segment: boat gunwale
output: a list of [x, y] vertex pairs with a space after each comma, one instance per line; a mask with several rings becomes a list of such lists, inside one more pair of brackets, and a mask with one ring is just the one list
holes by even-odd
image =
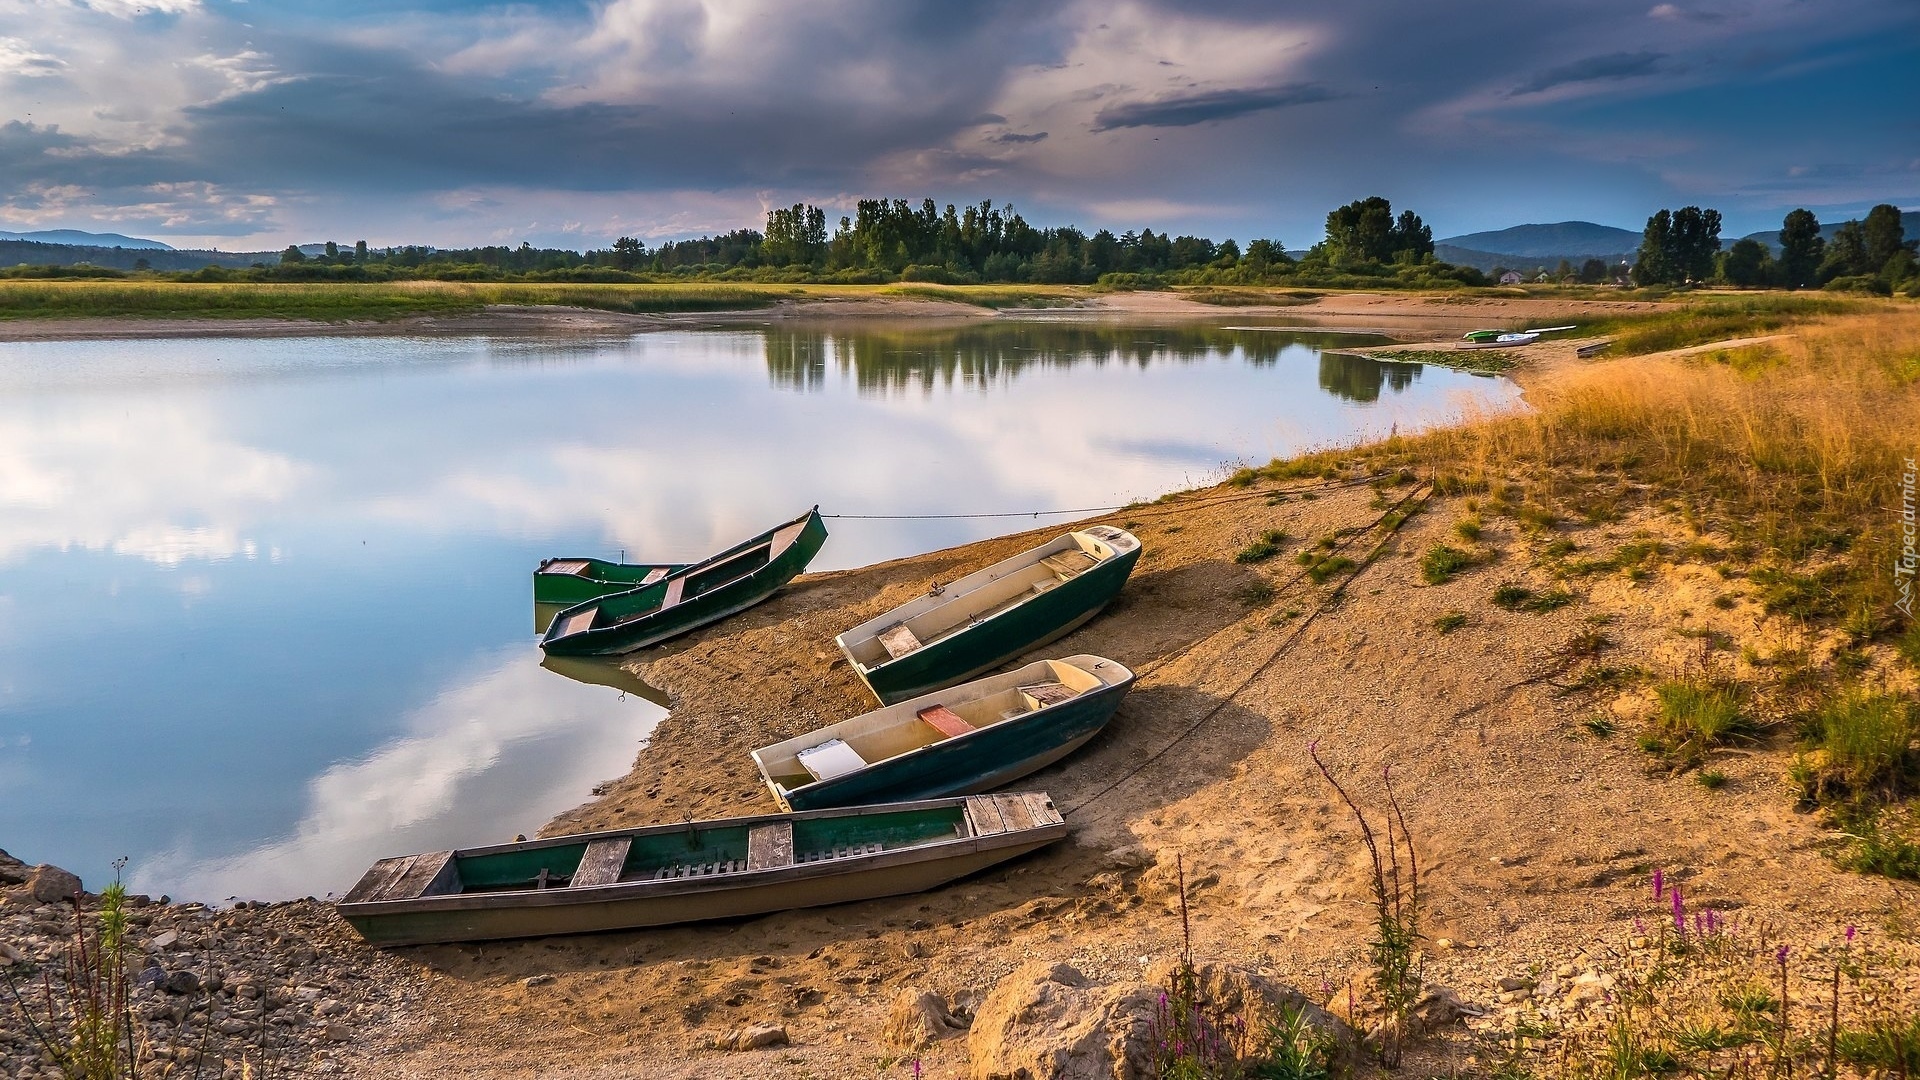
[[[1072, 547], [1081, 550], [1075, 538], [1083, 535], [1113, 551], [1111, 555], [1059, 585], [1063, 589], [1084, 578], [1093, 577], [1142, 547], [1137, 535], [1115, 525], [1095, 525], [1069, 531], [946, 584], [938, 595], [925, 593], [836, 635], [835, 641], [859, 674], [877, 672], [928, 649], [933, 649], [989, 624], [1023, 605], [1016, 603], [973, 623], [959, 626], [917, 649], [869, 667], [854, 656], [854, 645], [876, 637], [879, 631], [892, 624], [904, 622], [1003, 579], [1015, 571], [1037, 565], [1046, 557]], [[1094, 527], [1105, 527], [1132, 541], [1132, 549], [1122, 549], [1112, 541], [1089, 532]]]
[[[1124, 695], [1138, 677], [1128, 666], [1112, 659], [1092, 654], [1077, 654], [1070, 657], [1040, 659], [1016, 669], [984, 678], [1020, 677], [1030, 670], [1051, 663], [1067, 664], [1100, 681], [1103, 685], [1077, 693], [1074, 697], [956, 735], [940, 739], [867, 764], [863, 769], [792, 788], [781, 788], [775, 797], [783, 801], [794, 794], [817, 790], [850, 777], [860, 776], [870, 770], [912, 760], [915, 756], [993, 732], [1006, 725], [1020, 722], [1118, 691]], [[770, 788], [775, 782], [760, 754], [800, 739], [823, 734], [843, 725], [895, 710], [906, 712], [915, 706], [970, 684], [962, 682], [877, 708], [751, 751], [750, 755]], [[1110, 681], [1092, 670], [1101, 664], [1111, 664], [1124, 673], [1117, 681]], [[1083, 665], [1075, 661], [1090, 660], [1096, 663]]]
[[[863, 815], [851, 812], [959, 808], [970, 833], [879, 852], [695, 877], [620, 881], [596, 885], [441, 894], [339, 904], [336, 909], [345, 918], [422, 912], [565, 906], [578, 903], [604, 903], [694, 893], [875, 870], [969, 853], [1019, 846], [1067, 832], [1070, 827], [1056, 807], [1057, 820], [983, 835], [975, 833], [965, 812], [967, 799], [1038, 795], [1052, 801], [1045, 792], [1011, 792], [854, 807], [839, 807], [735, 819], [709, 819], [731, 823]], [[549, 838], [567, 847], [585, 837], [632, 837], [642, 832], [685, 830], [688, 823]], [[528, 848], [531, 842], [463, 850], [488, 853]], [[464, 854], [461, 848], [451, 854], [455, 863]]]

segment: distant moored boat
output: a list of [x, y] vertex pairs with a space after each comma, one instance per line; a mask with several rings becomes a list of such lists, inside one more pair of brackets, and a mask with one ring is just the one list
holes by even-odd
[[823, 546], [827, 533], [817, 509], [695, 564], [691, 564], [646, 585], [623, 592], [588, 600], [556, 613], [541, 643], [547, 653], [562, 655], [600, 655], [624, 653], [675, 637], [760, 603], [802, 571]]

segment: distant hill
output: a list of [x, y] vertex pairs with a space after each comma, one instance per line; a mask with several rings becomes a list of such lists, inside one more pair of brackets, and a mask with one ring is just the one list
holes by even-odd
[[1550, 224], [1526, 224], [1500, 230], [1467, 234], [1439, 239], [1437, 243], [1460, 249], [1539, 260], [1550, 259], [1556, 262], [1570, 253], [1631, 253], [1638, 249], [1643, 235], [1639, 232], [1582, 221], [1572, 221]]
[[69, 266], [81, 263], [124, 270], [147, 269], [162, 271], [197, 270], [211, 264], [226, 267], [246, 267], [257, 261], [276, 266], [280, 252], [234, 252], [182, 249], [59, 244], [6, 238], [0, 233], [0, 267], [23, 265], [50, 266]]
[[[1903, 211], [1901, 215], [1902, 225], [1906, 239], [1912, 240], [1920, 236], [1920, 211]], [[1753, 239], [1767, 245], [1772, 252], [1777, 255], [1779, 251], [1779, 229], [1748, 234], [1741, 239]], [[1830, 241], [1839, 228], [1849, 218], [1840, 218], [1835, 220], [1822, 222], [1821, 235]], [[1858, 220], [1865, 217], [1864, 213], [1854, 216], [1851, 220]]]
[[1447, 243], [1437, 243], [1435, 247], [1436, 257], [1450, 264], [1473, 267], [1484, 272], [1490, 272], [1496, 269], [1512, 269], [1527, 273], [1536, 270], [1554, 270], [1563, 258], [1577, 270], [1588, 258], [1597, 258], [1613, 268], [1623, 261], [1632, 263], [1634, 251], [1585, 253], [1554, 253], [1542, 258], [1476, 250]]
[[110, 248], [116, 247], [138, 249], [175, 250], [172, 246], [155, 240], [131, 237], [113, 233], [102, 234], [66, 229], [19, 233], [0, 230], [0, 240], [22, 240], [59, 245]]

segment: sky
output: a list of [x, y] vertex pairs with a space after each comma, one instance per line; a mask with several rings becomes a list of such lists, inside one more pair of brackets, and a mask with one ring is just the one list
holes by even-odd
[[0, 230], [75, 228], [152, 237], [178, 246], [257, 251], [319, 241], [600, 248], [627, 234], [649, 242], [763, 225], [766, 208], [806, 201], [846, 214], [861, 196], [1011, 203], [1031, 222], [1276, 240], [1297, 251], [1319, 240], [1328, 208], [1375, 193], [1422, 215], [1438, 236], [1574, 218], [1636, 229], [1660, 206], [1718, 207], [1730, 236], [1773, 227], [1797, 205], [1837, 221], [1879, 202], [1920, 208], [1920, 4], [1912, 0], [1350, 0], [1337, 4], [1281, 0], [537, 0], [508, 4], [426, 0], [0, 0]]

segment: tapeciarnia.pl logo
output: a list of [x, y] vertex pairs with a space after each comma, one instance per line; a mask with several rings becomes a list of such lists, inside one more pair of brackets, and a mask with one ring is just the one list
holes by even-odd
[[1913, 592], [1916, 569], [1920, 567], [1920, 541], [1917, 537], [1916, 512], [1916, 464], [1914, 457], [1903, 460], [1904, 469], [1901, 479], [1901, 548], [1894, 570], [1895, 584], [1898, 595], [1895, 605], [1910, 621], [1913, 617]]

